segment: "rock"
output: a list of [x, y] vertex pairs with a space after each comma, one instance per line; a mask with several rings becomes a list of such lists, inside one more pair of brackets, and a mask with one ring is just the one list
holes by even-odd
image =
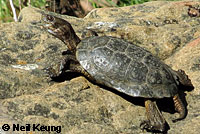
[[[0, 113], [1, 121], [0, 128], [5, 124], [9, 124], [12, 128], [12, 124], [26, 125], [41, 124], [37, 127], [46, 126], [55, 126], [54, 131], [59, 131], [61, 125], [61, 133], [76, 134], [82, 134], [84, 133], [91, 134], [95, 133], [108, 134], [114, 133], [119, 134], [125, 133], [129, 134], [136, 133], [145, 133], [140, 130], [139, 124], [145, 118], [145, 110], [142, 98], [134, 98], [120, 93], [114, 90], [103, 87], [89, 81], [82, 76], [78, 76], [73, 74], [67, 74], [53, 81], [45, 74], [45, 69], [58, 63], [63, 57], [67, 49], [62, 42], [46, 32], [41, 23], [41, 15], [44, 11], [33, 8], [25, 8], [20, 14], [19, 23], [12, 23], [0, 24], [0, 104], [1, 102]], [[172, 106], [161, 108], [163, 114], [169, 124], [170, 128], [169, 133], [198, 133], [200, 118], [200, 105], [199, 101], [200, 97], [200, 57], [200, 46], [199, 17], [190, 17], [188, 14], [189, 5], [200, 5], [200, 2], [188, 2], [181, 1], [177, 2], [149, 2], [144, 4], [120, 8], [115, 8], [95, 9], [82, 19], [73, 17], [56, 15], [67, 19], [72, 25], [80, 37], [83, 30], [87, 28], [97, 31], [99, 35], [109, 35], [119, 37], [141, 46], [147, 49], [159, 57], [176, 70], [181, 69], [185, 70], [194, 85], [194, 91], [189, 92], [185, 92], [187, 104], [188, 112], [186, 119], [175, 123], [171, 121], [174, 117], [174, 113], [173, 104], [167, 99], [160, 100], [158, 107], [167, 103]], [[21, 133], [18, 131], [8, 131], [12, 133]], [[36, 129], [37, 133], [45, 133]]]
[[[117, 133], [120, 131], [124, 132], [128, 132], [135, 131], [140, 132], [139, 126], [135, 125], [139, 123], [139, 118], [132, 119], [137, 112], [140, 116], [144, 117], [145, 113], [142, 107], [135, 109], [130, 102], [128, 102], [120, 97], [115, 95], [111, 92], [100, 88], [90, 83], [83, 77], [79, 77], [68, 81], [53, 85], [48, 88], [42, 90], [40, 93], [28, 95], [21, 95], [23, 96], [3, 100], [2, 103], [3, 106], [8, 108], [9, 113], [11, 117], [20, 122], [21, 125], [30, 124], [38, 124], [58, 126], [62, 126], [62, 132], [75, 133], [86, 133], [91, 134], [95, 132], [102, 133], [100, 132], [109, 133]], [[125, 127], [127, 130], [123, 130]]]
[[62, 51], [66, 48], [61, 45], [61, 41], [55, 39], [54, 37], [47, 35], [45, 31], [39, 26], [34, 25], [27, 23], [7, 23], [0, 26], [1, 31], [0, 36], [0, 66], [1, 70], [0, 77], [0, 98], [6, 98], [13, 97], [27, 93], [34, 93], [38, 89], [43, 88], [49, 85], [48, 79], [45, 74], [43, 69], [49, 65], [53, 63], [56, 57], [62, 56]]
[[[189, 17], [188, 12], [189, 5], [198, 5], [198, 2], [186, 2], [188, 1], [170, 2], [163, 1], [161, 2], [150, 2], [138, 5], [119, 8], [109, 8], [95, 9], [90, 12], [86, 17], [82, 19], [73, 17], [66, 16], [62, 16], [63, 18], [68, 20], [72, 25], [79, 37], [84, 29], [91, 29], [95, 31], [100, 35], [104, 35], [117, 37], [122, 38], [128, 41], [143, 47], [147, 49], [160, 58], [165, 59], [170, 56], [175, 52], [180, 49], [186, 44], [196, 38], [200, 35], [198, 24], [199, 24], [197, 17]], [[29, 8], [25, 8], [20, 15], [22, 22], [25, 20], [27, 22], [26, 15], [30, 12], [36, 14], [43, 11], [39, 11], [31, 9], [29, 12]], [[38, 14], [38, 21], [40, 18]], [[55, 15], [59, 17], [61, 15]]]
[[170, 65], [175, 69], [181, 69], [185, 70], [188, 75], [189, 75], [192, 82], [195, 88], [194, 91], [190, 92], [191, 93], [186, 93], [186, 99], [188, 102], [188, 107], [187, 105], [188, 111], [188, 115], [184, 122], [178, 130], [181, 132], [188, 133], [189, 131], [184, 132], [186, 127], [187, 130], [188, 128], [192, 131], [189, 132], [196, 134], [198, 131], [200, 119], [200, 110], [199, 105], [200, 107], [200, 100], [199, 102], [200, 96], [200, 82], [199, 84], [200, 78], [200, 52], [200, 39], [198, 36], [198, 38], [190, 42], [184, 47], [166, 60], [166, 63]]
[[140, 5], [124, 7], [122, 8], [111, 8], [95, 9], [88, 14], [85, 18], [91, 22], [87, 28], [93, 29], [98, 32], [102, 35], [109, 35], [118, 37], [122, 38], [147, 49], [155, 55], [159, 56], [161, 59], [165, 59], [182, 47], [187, 43], [194, 39], [194, 36], [198, 37], [199, 33], [197, 29], [197, 18], [192, 18], [188, 16], [188, 5], [196, 3], [194, 2], [149, 2]]

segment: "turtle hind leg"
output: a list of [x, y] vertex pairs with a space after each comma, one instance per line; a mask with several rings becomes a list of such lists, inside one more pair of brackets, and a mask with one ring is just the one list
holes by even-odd
[[187, 114], [186, 109], [184, 105], [179, 96], [179, 94], [178, 94], [174, 96], [173, 99], [175, 107], [175, 109], [179, 114], [179, 118], [173, 120], [171, 121], [176, 122], [185, 118]]
[[151, 100], [145, 100], [145, 104], [147, 119], [149, 120], [146, 120], [142, 122], [141, 122], [140, 126], [143, 131], [144, 129], [148, 131], [155, 132], [166, 132], [169, 128], [168, 124], [167, 123], [159, 110], [156, 104], [156, 102], [154, 102]]

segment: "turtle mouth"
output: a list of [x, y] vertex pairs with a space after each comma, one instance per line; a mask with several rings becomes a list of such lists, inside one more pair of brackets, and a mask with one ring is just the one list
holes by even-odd
[[50, 33], [54, 35], [56, 34], [55, 30], [56, 30], [53, 26], [55, 25], [48, 23], [46, 24], [44, 24], [43, 27]]
[[52, 24], [45, 24], [44, 26], [48, 28], [48, 27], [52, 27]]
[[42, 19], [40, 20], [44, 23], [43, 26], [46, 30], [47, 28], [47, 31], [51, 34], [56, 35], [58, 30], [57, 31], [57, 27], [55, 26], [57, 26], [55, 21], [55, 17], [51, 16], [52, 15], [42, 14]]
[[47, 31], [51, 34], [55, 35], [56, 34], [53, 30], [49, 29]]
[[61, 37], [58, 35], [61, 35], [63, 33], [61, 29], [59, 28], [55, 28], [53, 24], [51, 25], [52, 24], [48, 24], [44, 25], [44, 26], [50, 34], [54, 35], [55, 36], [62, 40], [63, 39], [58, 37]]

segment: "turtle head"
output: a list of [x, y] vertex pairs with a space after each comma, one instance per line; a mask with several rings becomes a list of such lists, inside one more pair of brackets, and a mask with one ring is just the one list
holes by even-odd
[[67, 45], [69, 50], [74, 53], [76, 51], [76, 47], [77, 45], [80, 41], [79, 37], [76, 34], [74, 30], [69, 22], [65, 20], [51, 15], [43, 14], [42, 17], [42, 21], [44, 22], [44, 26], [47, 30], [48, 32], [61, 40]]
[[191, 81], [188, 76], [189, 75], [186, 75], [185, 71], [181, 70], [180, 68], [178, 71], [176, 71], [178, 77], [178, 81], [181, 83], [179, 84], [185, 87], [187, 87], [187, 90], [192, 90], [194, 88]]

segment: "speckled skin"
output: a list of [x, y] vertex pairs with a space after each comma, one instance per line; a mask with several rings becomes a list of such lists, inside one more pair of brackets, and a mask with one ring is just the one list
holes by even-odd
[[176, 73], [168, 66], [155, 57], [149, 52], [142, 48], [127, 42], [121, 39], [107, 36], [98, 37], [97, 35], [93, 37], [87, 38], [83, 40], [78, 44], [76, 54], [77, 59], [80, 63], [83, 68], [89, 73], [96, 82], [118, 90], [119, 91], [129, 95], [137, 97], [154, 98], [173, 97], [178, 91], [176, 78], [178, 77], [172, 74]]

